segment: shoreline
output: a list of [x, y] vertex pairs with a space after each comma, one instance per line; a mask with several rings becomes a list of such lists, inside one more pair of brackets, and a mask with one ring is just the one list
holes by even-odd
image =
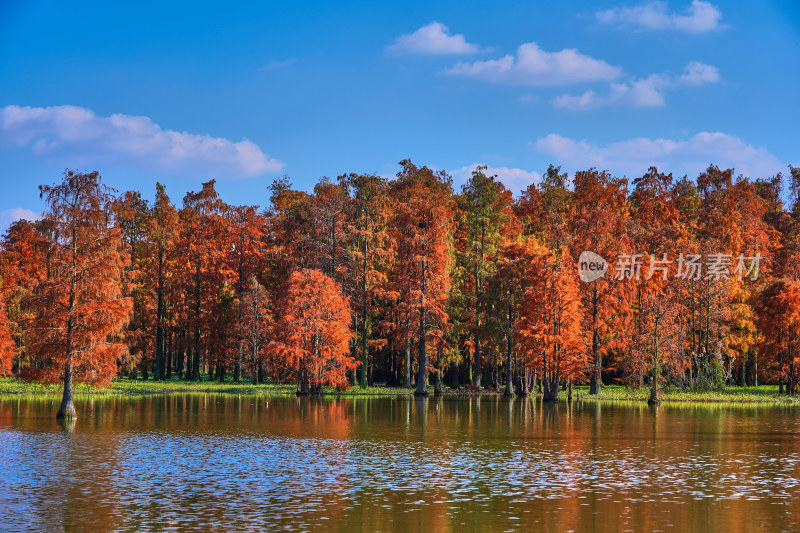
[[[99, 398], [116, 396], [139, 397], [165, 395], [200, 394], [216, 394], [236, 396], [295, 396], [295, 385], [270, 383], [257, 385], [246, 383], [201, 381], [201, 382], [134, 380], [124, 378], [113, 382], [111, 387], [96, 387], [77, 383], [73, 385], [75, 398]], [[743, 387], [733, 386], [721, 391], [702, 391], [667, 389], [661, 393], [661, 402], [668, 404], [680, 403], [788, 405], [800, 405], [800, 396], [790, 396], [779, 394], [776, 385], [763, 385], [758, 387]], [[572, 402], [615, 402], [646, 403], [649, 393], [648, 389], [628, 389], [619, 385], [606, 385], [599, 395], [588, 395], [588, 386], [575, 386]], [[23, 381], [15, 378], [1, 378], [0, 383], [0, 400], [27, 396], [54, 398], [62, 395], [62, 386], [58, 384], [47, 384]], [[357, 386], [345, 391], [339, 391], [326, 387], [323, 397], [340, 398], [402, 398], [413, 397], [414, 388], [374, 386], [363, 389]], [[467, 392], [463, 390], [445, 389], [440, 397], [450, 399], [472, 399], [480, 397], [503, 398], [502, 391], [484, 390], [477, 392]], [[559, 402], [569, 402], [567, 392], [560, 392]], [[542, 395], [533, 393], [528, 398], [538, 400]], [[430, 398], [436, 398], [431, 390]]]

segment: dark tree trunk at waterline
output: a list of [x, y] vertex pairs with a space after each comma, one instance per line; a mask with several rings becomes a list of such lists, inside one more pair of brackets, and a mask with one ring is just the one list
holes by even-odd
[[76, 418], [76, 412], [73, 400], [72, 383], [72, 363], [68, 362], [65, 367], [64, 382], [64, 388], [62, 400], [56, 419], [72, 419]]
[[543, 398], [542, 398], [544, 402], [557, 402], [558, 398], [559, 383], [558, 379], [548, 380], [543, 378], [542, 382]]

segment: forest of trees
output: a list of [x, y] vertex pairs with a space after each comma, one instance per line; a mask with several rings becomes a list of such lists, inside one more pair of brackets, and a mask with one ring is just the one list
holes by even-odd
[[[296, 382], [298, 394], [319, 394], [324, 384], [342, 388], [378, 383], [441, 392], [443, 388], [491, 389], [524, 396], [539, 390], [546, 401], [576, 383], [590, 383], [591, 394], [610, 383], [649, 388], [654, 402], [662, 385], [703, 389], [734, 385], [778, 384], [782, 393], [795, 394], [800, 378], [800, 169], [790, 167], [787, 175], [753, 180], [713, 166], [695, 178], [676, 178], [653, 169], [631, 181], [592, 169], [569, 176], [554, 166], [517, 196], [481, 166], [458, 192], [447, 174], [404, 161], [395, 179], [353, 174], [319, 180], [311, 193], [294, 190], [287, 178], [278, 179], [263, 193], [267, 207], [229, 205], [218, 196], [213, 179], [175, 204], [160, 183], [150, 203], [137, 191], [117, 192], [102, 183], [99, 174], [67, 171], [59, 183], [39, 188], [47, 209], [39, 222], [13, 222], [0, 243], [0, 374], [35, 380], [107, 384], [114, 378]], [[607, 273], [594, 281], [580, 281], [578, 259], [587, 250], [608, 261]], [[65, 394], [60, 416], [74, 416], [71, 394]]]

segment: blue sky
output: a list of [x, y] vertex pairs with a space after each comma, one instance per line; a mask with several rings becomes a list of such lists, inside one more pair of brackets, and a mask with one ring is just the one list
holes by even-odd
[[403, 158], [450, 172], [459, 185], [475, 164], [486, 164], [517, 193], [553, 163], [571, 172], [592, 166], [630, 177], [641, 175], [652, 162], [665, 171], [693, 176], [711, 162], [756, 177], [772, 175], [800, 162], [800, 6], [794, 1], [735, 2], [687, 0], [663, 2], [439, 2], [435, 6], [412, 2], [260, 2], [249, 5], [227, 2], [51, 2], [3, 0], [0, 4], [0, 156], [4, 194], [0, 198], [0, 225], [42, 210], [37, 185], [57, 181], [65, 167], [100, 171], [107, 183], [121, 190], [138, 189], [151, 198], [158, 179], [177, 202], [207, 179], [216, 178], [223, 198], [230, 203], [266, 204], [268, 183], [286, 173], [298, 188], [308, 189], [321, 177], [356, 171], [392, 176]]

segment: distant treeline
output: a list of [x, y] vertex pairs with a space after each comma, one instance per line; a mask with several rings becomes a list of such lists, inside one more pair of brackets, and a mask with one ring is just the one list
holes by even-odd
[[[39, 222], [14, 222], [3, 238], [0, 257], [3, 303], [0, 313], [0, 372], [30, 379], [106, 383], [116, 374], [152, 379], [213, 379], [293, 381], [301, 395], [319, 393], [324, 383], [342, 388], [379, 382], [427, 393], [427, 387], [505, 388], [506, 393], [526, 395], [538, 387], [549, 401], [565, 386], [588, 381], [594, 394], [605, 381], [650, 388], [655, 402], [660, 384], [705, 388], [771, 382], [794, 394], [800, 377], [800, 169], [790, 167], [788, 175], [754, 180], [711, 166], [695, 179], [662, 174], [655, 167], [632, 181], [592, 169], [569, 176], [551, 165], [540, 182], [529, 186], [517, 197], [481, 166], [458, 192], [449, 176], [405, 161], [395, 179], [353, 174], [320, 180], [311, 193], [293, 190], [287, 178], [277, 179], [264, 194], [268, 207], [228, 205], [218, 196], [213, 179], [175, 206], [160, 183], [151, 204], [137, 190], [120, 193], [103, 185], [99, 175], [66, 171], [60, 183], [39, 188], [49, 208]], [[788, 206], [781, 187], [788, 185]]]

